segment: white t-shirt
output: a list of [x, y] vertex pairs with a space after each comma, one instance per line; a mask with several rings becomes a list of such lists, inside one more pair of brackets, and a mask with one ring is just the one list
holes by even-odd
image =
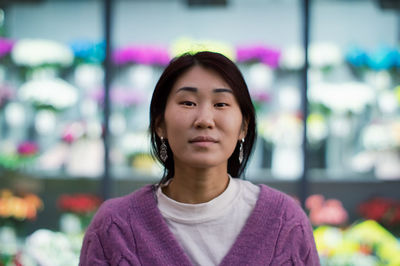
[[223, 193], [209, 202], [198, 204], [187, 204], [178, 202], [165, 195], [160, 188], [157, 190], [158, 207], [168, 226], [189, 257], [192, 261], [194, 265], [218, 265], [227, 253], [235, 241], [253, 209], [256, 203], [260, 191], [260, 187], [255, 185], [250, 182], [234, 178], [229, 177], [230, 180], [227, 188]]

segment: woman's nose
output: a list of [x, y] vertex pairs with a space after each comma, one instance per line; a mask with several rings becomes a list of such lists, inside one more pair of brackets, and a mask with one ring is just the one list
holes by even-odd
[[214, 116], [212, 108], [211, 108], [207, 106], [202, 106], [198, 108], [198, 110], [195, 121], [194, 122], [194, 126], [201, 129], [204, 128], [213, 128], [215, 125]]

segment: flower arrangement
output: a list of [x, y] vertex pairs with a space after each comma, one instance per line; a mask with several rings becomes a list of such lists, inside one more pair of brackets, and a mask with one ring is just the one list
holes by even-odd
[[0, 220], [3, 225], [6, 224], [18, 222], [29, 221], [36, 219], [37, 215], [37, 212], [43, 208], [43, 203], [39, 197], [34, 194], [27, 194], [21, 197], [14, 195], [10, 190], [6, 189], [2, 189], [0, 192]]
[[1, 37], [0, 38], [0, 59], [1, 59], [10, 54], [12, 50], [14, 45], [14, 41], [13, 40]]
[[94, 214], [102, 202], [100, 198], [94, 195], [90, 194], [77, 194], [69, 195], [65, 194], [60, 196], [57, 203], [60, 210], [64, 213], [61, 217], [60, 223], [63, 231], [73, 233], [77, 233], [83, 231], [89, 224]]
[[[140, 92], [137, 91], [133, 91], [127, 88], [121, 87], [113, 87], [110, 92], [110, 96], [111, 102], [118, 105], [125, 106], [125, 107], [134, 105], [142, 103], [145, 99], [145, 95]], [[104, 104], [104, 90], [96, 90], [91, 93], [91, 98], [95, 100], [100, 104]]]
[[340, 226], [346, 224], [348, 219], [348, 215], [346, 211], [343, 207], [341, 202], [336, 199], [330, 199], [326, 200], [322, 195], [317, 194], [307, 197], [305, 205], [309, 212], [309, 217], [311, 222], [314, 226], [325, 225], [331, 225]]
[[60, 232], [55, 232], [45, 229], [39, 229], [29, 236], [27, 237], [22, 249], [22, 254], [17, 255], [15, 259], [17, 263], [15, 265], [68, 265], [79, 265], [79, 256], [83, 239], [83, 234], [79, 235], [70, 235]]
[[236, 60], [236, 53], [234, 47], [226, 43], [210, 40], [196, 40], [189, 38], [180, 38], [173, 42], [170, 48], [170, 52], [173, 57], [181, 55], [185, 53], [193, 53], [201, 51], [206, 51], [217, 52], [222, 54], [234, 61]]
[[[309, 47], [309, 61], [310, 67], [323, 70], [324, 71], [332, 69], [332, 68], [341, 64], [343, 60], [341, 51], [339, 47], [333, 43], [312, 43]], [[280, 62], [280, 68], [291, 71], [297, 71], [301, 69], [304, 65], [304, 48], [298, 45], [290, 45], [282, 50], [282, 54]]]
[[148, 46], [132, 45], [130, 46], [123, 47], [114, 51], [113, 56], [113, 60], [116, 65], [138, 64], [151, 65], [165, 66], [169, 63], [170, 59], [167, 49], [162, 47], [152, 46]]
[[37, 157], [39, 151], [39, 147], [35, 142], [29, 141], [24, 141], [19, 143], [15, 150], [9, 151], [6, 153], [0, 153], [0, 166], [9, 169], [15, 169], [30, 165], [34, 162]]
[[58, 200], [58, 205], [60, 209], [64, 212], [71, 212], [80, 215], [93, 214], [97, 209], [100, 205], [102, 201], [100, 198], [94, 195], [88, 194], [76, 194], [70, 195], [64, 194], [66, 195], [61, 195]]
[[236, 56], [237, 62], [242, 63], [260, 62], [269, 66], [272, 68], [275, 68], [279, 66], [280, 51], [276, 49], [271, 48], [261, 45], [256, 45], [250, 46], [240, 46], [236, 47]]
[[362, 112], [367, 105], [372, 104], [375, 99], [375, 94], [373, 89], [369, 86], [360, 82], [349, 82], [333, 84], [321, 82], [311, 85], [308, 95], [311, 103], [316, 104], [322, 104], [326, 110], [341, 114], [349, 114], [347, 113], [356, 114]]
[[314, 236], [321, 261], [321, 265], [333, 265], [337, 266], [354, 265], [391, 265], [395, 266], [400, 264], [400, 245], [396, 238], [389, 232], [376, 222], [372, 220], [367, 220], [353, 225], [345, 230], [338, 229], [337, 227], [325, 226], [320, 226], [314, 230]]
[[77, 102], [78, 98], [78, 93], [76, 88], [67, 82], [61, 79], [57, 78], [53, 78], [51, 79], [44, 79], [32, 80], [25, 83], [19, 88], [18, 95], [22, 100], [29, 102], [37, 109], [48, 109], [56, 111], [61, 111], [67, 108], [73, 106]]
[[73, 62], [74, 57], [72, 50], [68, 46], [58, 42], [50, 40], [38, 39], [22, 39], [17, 41], [12, 50], [11, 55], [13, 62], [17, 65], [28, 67], [54, 66], [65, 67], [70, 66]]
[[392, 199], [380, 197], [376, 197], [361, 203], [358, 207], [358, 211], [364, 219], [369, 219], [374, 220], [378, 222], [387, 228], [396, 233], [400, 235], [400, 201]]
[[86, 63], [95, 64], [100, 64], [104, 61], [105, 57], [105, 42], [97, 42], [86, 40], [75, 40], [70, 43], [69, 46], [72, 50], [74, 55], [75, 63], [76, 64]]
[[386, 46], [382, 46], [378, 48], [373, 51], [367, 51], [357, 46], [353, 46], [348, 49], [346, 56], [346, 60], [352, 67], [364, 69], [370, 69], [375, 71], [384, 70], [388, 70], [396, 68], [400, 68], [400, 51], [394, 47]]

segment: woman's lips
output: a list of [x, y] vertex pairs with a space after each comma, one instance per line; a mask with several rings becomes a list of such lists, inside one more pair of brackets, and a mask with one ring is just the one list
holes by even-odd
[[189, 140], [189, 143], [214, 143], [218, 142], [215, 138], [208, 136], [200, 136], [193, 138]]

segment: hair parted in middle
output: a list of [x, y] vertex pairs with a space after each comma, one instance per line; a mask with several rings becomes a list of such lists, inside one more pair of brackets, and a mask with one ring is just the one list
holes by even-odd
[[242, 147], [243, 159], [241, 163], [238, 161], [239, 155], [240, 140], [237, 144], [233, 153], [228, 160], [228, 173], [233, 177], [239, 177], [243, 174], [252, 151], [256, 137], [256, 120], [254, 107], [249, 93], [248, 88], [242, 75], [236, 64], [223, 55], [215, 52], [204, 51], [192, 54], [188, 53], [173, 59], [165, 69], [159, 79], [155, 87], [152, 97], [150, 107], [150, 124], [149, 128], [151, 140], [151, 150], [152, 154], [164, 167], [164, 175], [160, 183], [164, 183], [174, 176], [174, 165], [173, 154], [166, 140], [167, 150], [167, 158], [165, 161], [160, 158], [160, 147], [162, 143], [160, 136], [157, 135], [157, 129], [163, 121], [167, 102], [170, 93], [177, 79], [194, 66], [200, 66], [215, 71], [231, 88], [240, 108], [243, 118], [243, 122], [247, 127], [247, 133]]

